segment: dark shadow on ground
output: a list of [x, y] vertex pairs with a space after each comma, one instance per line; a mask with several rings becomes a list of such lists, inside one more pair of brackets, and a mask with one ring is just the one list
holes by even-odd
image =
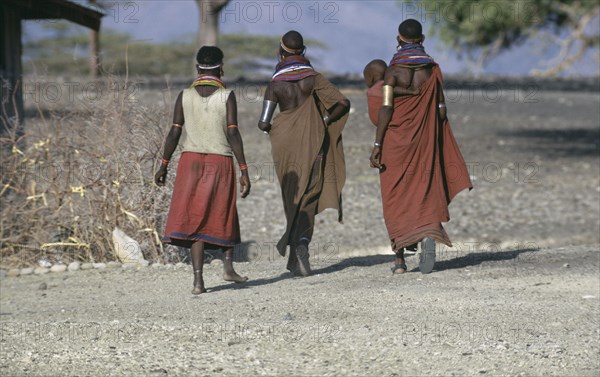
[[214, 292], [229, 289], [236, 289], [234, 290], [243, 289], [247, 289], [253, 287], [271, 284], [278, 282], [282, 280], [297, 278], [294, 276], [286, 270], [287, 271], [279, 275], [271, 278], [252, 279], [250, 275], [248, 282], [238, 284], [231, 282], [223, 282], [223, 284], [213, 287], [207, 287], [208, 292]]
[[598, 156], [600, 153], [600, 129], [574, 128], [576, 129], [529, 129], [510, 131], [504, 131], [497, 134], [501, 137], [518, 138], [526, 139], [526, 148], [532, 151], [546, 154], [550, 157], [575, 157]]
[[[444, 271], [444, 270], [457, 269], [479, 265], [485, 262], [502, 261], [520, 260], [524, 262], [532, 258], [535, 253], [540, 250], [536, 248], [526, 248], [528, 249], [487, 252], [474, 252], [454, 258], [436, 262], [432, 273]], [[409, 271], [411, 272], [418, 272], [419, 268], [417, 267]]]
[[[393, 260], [393, 256], [385, 255], [377, 255], [373, 256], [356, 257], [344, 259], [333, 265], [321, 268], [317, 268], [327, 262], [323, 261], [313, 261], [312, 266], [314, 274], [325, 274], [343, 270], [344, 269], [350, 267], [366, 267], [390, 262]], [[287, 279], [302, 279], [302, 277], [295, 276], [285, 269], [285, 264], [282, 262], [282, 267], [283, 271], [280, 275], [269, 278], [264, 278], [252, 280], [250, 275], [250, 279], [247, 283], [239, 284], [231, 283], [227, 282], [221, 285], [211, 288], [207, 288], [209, 292], [219, 291], [226, 289], [242, 289], [270, 284]]]
[[326, 274], [341, 271], [347, 268], [352, 267], [367, 267], [382, 264], [388, 263], [392, 263], [394, 259], [394, 255], [371, 255], [373, 256], [354, 257], [343, 259], [336, 263], [325, 267], [319, 268], [317, 267], [324, 264], [328, 261], [320, 261], [313, 263], [312, 267], [314, 274]]
[[[450, 259], [436, 262], [434, 269], [432, 273], [453, 269], [458, 269], [478, 265], [485, 262], [500, 261], [521, 260], [524, 262], [531, 258], [540, 249], [532, 248], [506, 251], [486, 252], [473, 252]], [[372, 255], [374, 256], [354, 257], [341, 260], [334, 264], [321, 268], [317, 268], [319, 264], [325, 262], [319, 262], [313, 263], [313, 274], [327, 274], [341, 271], [347, 268], [354, 267], [366, 267], [384, 264], [388, 264], [392, 266], [394, 259], [394, 255]], [[282, 280], [295, 278], [302, 279], [294, 276], [286, 270], [286, 272], [271, 278], [251, 280], [243, 284], [238, 284], [226, 282], [224, 284], [211, 288], [207, 288], [209, 292], [213, 292], [228, 289], [243, 289], [275, 283]], [[418, 264], [418, 256], [411, 256], [406, 259], [410, 262]], [[417, 267], [408, 272], [419, 272], [419, 268]]]

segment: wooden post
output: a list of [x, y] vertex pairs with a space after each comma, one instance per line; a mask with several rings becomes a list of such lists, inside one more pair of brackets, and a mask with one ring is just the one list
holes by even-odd
[[22, 72], [21, 57], [22, 53], [21, 36], [21, 16], [18, 10], [4, 3], [0, 5], [0, 39], [2, 46], [0, 53], [0, 134], [4, 134], [11, 130], [16, 126], [19, 131], [24, 118], [24, 112], [22, 92]]
[[92, 78], [96, 78], [100, 76], [101, 71], [100, 66], [101, 62], [100, 61], [100, 43], [99, 36], [100, 32], [92, 29], [89, 33], [90, 57], [90, 75]]

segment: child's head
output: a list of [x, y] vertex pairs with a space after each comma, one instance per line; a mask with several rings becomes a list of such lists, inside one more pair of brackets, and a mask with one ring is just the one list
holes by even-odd
[[197, 63], [198, 73], [212, 74], [220, 76], [222, 72], [221, 67], [222, 69], [224, 55], [222, 51], [219, 47], [213, 46], [202, 46], [197, 53], [196, 57]]
[[422, 43], [425, 37], [422, 32], [422, 26], [420, 22], [414, 19], [407, 19], [400, 24], [398, 30], [398, 41], [400, 44], [407, 43]]
[[387, 68], [387, 64], [383, 60], [379, 59], [375, 59], [367, 64], [363, 70], [363, 74], [365, 82], [368, 88], [371, 88], [376, 82], [384, 79], [385, 72]]

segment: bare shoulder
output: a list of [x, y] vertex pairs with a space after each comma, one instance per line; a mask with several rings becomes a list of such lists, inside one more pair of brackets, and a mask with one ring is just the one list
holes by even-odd
[[277, 98], [276, 91], [278, 82], [271, 81], [267, 86], [265, 90], [264, 99], [277, 102]]
[[393, 65], [386, 68], [384, 80], [386, 85], [405, 87], [409, 86], [412, 81], [413, 74], [413, 70], [409, 68], [397, 65]]
[[285, 90], [287, 82], [283, 81], [274, 81], [270, 83], [269, 86], [268, 90], [275, 95], [280, 94]]
[[303, 79], [298, 82], [301, 91], [304, 93], [312, 92], [315, 86], [315, 77], [317, 76], [310, 76]]

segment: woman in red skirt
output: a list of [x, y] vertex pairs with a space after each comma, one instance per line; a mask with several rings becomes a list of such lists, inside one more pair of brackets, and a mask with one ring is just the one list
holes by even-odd
[[239, 283], [248, 280], [235, 272], [232, 262], [234, 246], [240, 243], [240, 232], [236, 204], [236, 177], [232, 155], [236, 157], [241, 171], [240, 188], [242, 199], [248, 195], [251, 186], [247, 171], [242, 139], [237, 127], [237, 106], [234, 91], [226, 89], [221, 79], [223, 72], [223, 53], [218, 47], [204, 46], [196, 54], [198, 77], [190, 87], [179, 94], [176, 101], [172, 126], [165, 143], [162, 164], [155, 177], [156, 184], [164, 187], [170, 158], [181, 140], [183, 151], [178, 165], [173, 194], [163, 241], [173, 245], [191, 248], [194, 282], [192, 293], [197, 295], [206, 292], [202, 276], [205, 243], [224, 247], [224, 280]]

